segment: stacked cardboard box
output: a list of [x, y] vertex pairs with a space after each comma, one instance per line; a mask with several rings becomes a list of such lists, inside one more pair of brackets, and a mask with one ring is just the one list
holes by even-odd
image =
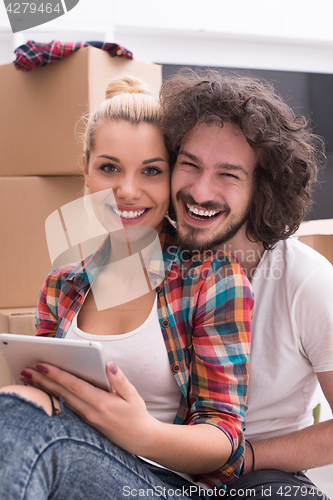
[[323, 255], [333, 266], [333, 219], [326, 219], [320, 220], [306, 221], [302, 223], [299, 229], [294, 236], [297, 236], [300, 241], [306, 244], [314, 249]]
[[[1, 153], [0, 174], [0, 238], [1, 242], [0, 261], [1, 282], [0, 295], [0, 332], [27, 334], [34, 334], [34, 312], [41, 287], [45, 277], [52, 267], [45, 238], [45, 221], [50, 214], [62, 206], [83, 195], [83, 179], [81, 169], [82, 146], [78, 137], [85, 125], [81, 117], [91, 112], [103, 99], [107, 83], [113, 78], [121, 74], [129, 74], [137, 76], [143, 80], [157, 93], [161, 83], [161, 66], [120, 58], [112, 58], [105, 51], [88, 46], [57, 63], [25, 73], [16, 70], [12, 64], [0, 66], [0, 101], [1, 111], [0, 132]], [[11, 380], [0, 356], [0, 388]]]
[[[22, 308], [0, 309], [0, 332], [34, 335], [35, 333], [35, 307], [31, 308]], [[8, 369], [4, 359], [0, 351], [0, 388], [13, 383]]]

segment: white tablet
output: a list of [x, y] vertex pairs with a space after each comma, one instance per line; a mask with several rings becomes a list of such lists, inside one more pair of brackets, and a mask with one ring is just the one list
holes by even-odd
[[21, 376], [20, 373], [25, 368], [35, 368], [36, 364], [44, 363], [48, 363], [77, 376], [96, 386], [109, 391], [110, 385], [106, 373], [106, 365], [103, 348], [100, 342], [84, 340], [66, 340], [66, 338], [55, 338], [10, 334], [4, 333], [0, 335], [0, 349], [7, 363], [13, 379], [16, 384], [23, 384], [20, 380]]

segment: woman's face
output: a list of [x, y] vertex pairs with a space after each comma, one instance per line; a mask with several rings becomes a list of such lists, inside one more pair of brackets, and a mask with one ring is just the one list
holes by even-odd
[[88, 166], [84, 168], [85, 185], [89, 188], [90, 194], [111, 188], [117, 205], [107, 204], [107, 217], [119, 220], [126, 226], [146, 226], [151, 227], [159, 231], [168, 208], [170, 195], [170, 179], [169, 158], [161, 132], [155, 126], [145, 123], [133, 125], [125, 121], [102, 123], [96, 132], [94, 149], [90, 153], [90, 160]]

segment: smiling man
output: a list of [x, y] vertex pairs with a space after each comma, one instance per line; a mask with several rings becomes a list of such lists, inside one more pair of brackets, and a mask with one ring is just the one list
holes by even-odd
[[304, 474], [305, 470], [333, 462], [333, 420], [313, 425], [312, 412], [317, 403], [316, 390], [319, 382], [329, 402], [333, 408], [333, 268], [321, 255], [291, 237], [298, 228], [311, 204], [311, 186], [315, 180], [320, 157], [321, 141], [308, 130], [305, 118], [297, 117], [267, 84], [248, 78], [222, 76], [215, 72], [208, 72], [202, 77], [194, 73], [188, 73], [171, 78], [162, 86], [161, 97], [164, 108], [164, 126], [166, 139], [172, 158], [172, 207], [177, 223], [178, 239], [183, 248], [232, 252], [239, 260], [252, 283], [256, 304], [252, 325], [252, 344], [249, 395], [245, 434], [247, 441], [243, 474], [229, 491], [229, 496], [243, 498], [247, 490], [258, 499], [266, 497], [323, 498], [322, 494]]
[[253, 185], [253, 174], [257, 161], [256, 154], [247, 142], [245, 137], [237, 127], [230, 123], [226, 123], [224, 127], [211, 126], [203, 124], [194, 128], [184, 140], [178, 155], [172, 179], [173, 195], [173, 206], [177, 213], [178, 231], [178, 237], [183, 247], [193, 250], [198, 248], [207, 249], [221, 244], [235, 236], [244, 225], [248, 217]]

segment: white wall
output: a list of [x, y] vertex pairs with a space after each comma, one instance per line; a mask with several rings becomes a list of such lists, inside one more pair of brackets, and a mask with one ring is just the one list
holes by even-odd
[[213, 66], [244, 68], [268, 69], [327, 73], [333, 73], [333, 43], [301, 41], [292, 39], [267, 37], [200, 32], [186, 32], [167, 30], [132, 29], [115, 26], [116, 42], [133, 50], [135, 58], [146, 61], [174, 64]]
[[333, 2], [329, 0], [246, 0], [178, 0], [128, 0], [120, 2], [115, 0], [80, 0], [79, 4], [65, 15], [42, 26], [12, 35], [4, 4], [0, 1], [0, 63], [12, 62], [14, 48], [29, 39], [45, 42], [55, 39], [66, 41], [79, 41], [96, 39], [118, 43], [133, 51], [135, 58], [149, 62], [271, 69], [333, 73], [333, 30], [331, 25], [333, 17]]
[[278, 0], [213, 0], [205, 1], [201, 0], [126, 0], [126, 9], [123, 2], [115, 2], [115, 26], [129, 26], [139, 28], [146, 28], [196, 31], [201, 30], [211, 33], [217, 33], [288, 38], [333, 41], [332, 23], [333, 5], [330, 0]]

